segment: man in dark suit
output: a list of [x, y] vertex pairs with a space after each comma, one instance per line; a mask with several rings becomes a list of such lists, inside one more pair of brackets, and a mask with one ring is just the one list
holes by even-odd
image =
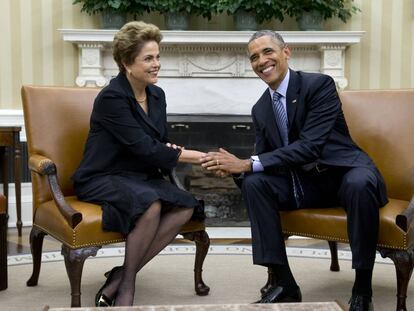
[[256, 32], [251, 38], [248, 44], [249, 57], [253, 70], [268, 86], [251, 111], [256, 134], [255, 155], [248, 159], [240, 159], [221, 148], [218, 152], [211, 152], [203, 158], [203, 166], [221, 175], [229, 173], [242, 175], [235, 179], [240, 185], [251, 223], [254, 264], [270, 267], [276, 277], [277, 282], [262, 297], [260, 303], [288, 302], [301, 301], [301, 292], [289, 268], [278, 210], [340, 205], [347, 211], [348, 231], [352, 253], [352, 264], [355, 271], [355, 281], [350, 302], [350, 310], [372, 310], [372, 288], [371, 283], [378, 236], [379, 216], [379, 208], [387, 202], [385, 185], [381, 175], [368, 155], [355, 144], [350, 136], [333, 79], [324, 74], [297, 72], [289, 69], [288, 63], [291, 53], [281, 36], [277, 33], [265, 30]]

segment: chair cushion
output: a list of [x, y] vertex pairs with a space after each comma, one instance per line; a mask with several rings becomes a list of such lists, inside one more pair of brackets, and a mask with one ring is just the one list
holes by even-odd
[[[104, 245], [105, 244], [116, 243], [124, 241], [124, 236], [117, 232], [104, 232], [101, 227], [102, 211], [99, 205], [78, 201], [75, 196], [65, 197], [66, 202], [76, 210], [81, 212], [83, 217], [81, 222], [73, 229], [68, 225], [66, 221], [60, 213], [56, 205], [53, 200], [45, 202], [39, 205], [35, 211], [34, 220], [33, 222], [35, 226], [57, 239], [70, 248], [79, 248]], [[204, 230], [205, 227], [203, 222], [195, 221], [191, 221], [182, 227], [181, 233]]]
[[[283, 233], [290, 235], [294, 235], [310, 237], [325, 240], [349, 243], [346, 225], [346, 213], [341, 207], [335, 208], [311, 209], [302, 209], [290, 211], [282, 211], [281, 214]], [[379, 247], [406, 250], [414, 244], [414, 228], [408, 228], [408, 232], [404, 232], [401, 228], [396, 225], [395, 220], [397, 215], [402, 213], [409, 203], [409, 201], [390, 199], [389, 203], [380, 209], [380, 234], [377, 246]]]

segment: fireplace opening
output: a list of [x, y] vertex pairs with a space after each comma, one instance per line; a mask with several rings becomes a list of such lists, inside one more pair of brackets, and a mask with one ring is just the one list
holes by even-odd
[[[206, 152], [216, 150], [221, 147], [241, 158], [247, 158], [252, 155], [254, 143], [254, 131], [250, 116], [226, 115], [180, 115], [168, 115], [169, 129], [169, 137], [171, 141], [188, 149], [194, 149]], [[177, 168], [177, 175], [188, 190], [198, 198], [205, 201], [206, 226], [228, 226], [232, 227], [249, 226], [247, 211], [244, 205], [240, 191], [231, 177], [220, 178], [196, 165], [179, 164]]]

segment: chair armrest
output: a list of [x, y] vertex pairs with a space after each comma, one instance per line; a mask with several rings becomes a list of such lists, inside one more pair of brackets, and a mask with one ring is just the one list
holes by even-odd
[[413, 196], [409, 204], [402, 214], [397, 215], [396, 219], [396, 223], [400, 228], [406, 232], [407, 232], [410, 226], [410, 225], [414, 220], [414, 196]]
[[56, 167], [52, 160], [46, 157], [39, 155], [34, 155], [29, 158], [29, 169], [41, 175], [46, 175], [56, 173]]
[[29, 158], [29, 168], [33, 171], [48, 178], [49, 185], [52, 196], [60, 212], [70, 226], [74, 229], [82, 220], [82, 214], [74, 209], [65, 201], [64, 196], [59, 185], [56, 166], [52, 160], [46, 157], [39, 155], [34, 155]]

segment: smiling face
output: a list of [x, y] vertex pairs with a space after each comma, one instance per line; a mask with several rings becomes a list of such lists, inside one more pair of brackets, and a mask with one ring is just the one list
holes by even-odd
[[288, 60], [290, 57], [290, 49], [285, 45], [281, 46], [276, 39], [266, 35], [253, 40], [248, 45], [249, 57], [253, 71], [267, 84], [274, 90], [278, 87], [288, 71]]
[[159, 59], [160, 58], [159, 51], [159, 44], [155, 41], [149, 41], [144, 44], [139, 53], [135, 58], [133, 63], [129, 65], [124, 64], [127, 74], [128, 79], [134, 84], [144, 85], [144, 87], [150, 84], [155, 84], [158, 80], [158, 73], [161, 67]]

